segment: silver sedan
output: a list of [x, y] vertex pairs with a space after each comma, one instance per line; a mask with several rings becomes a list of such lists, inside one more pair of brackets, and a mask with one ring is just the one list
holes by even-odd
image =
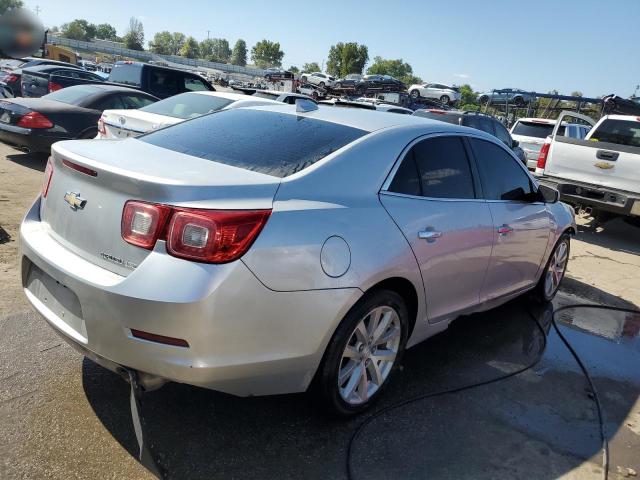
[[572, 209], [559, 202], [557, 192], [540, 186], [516, 157], [497, 139], [480, 131], [410, 116], [355, 109], [338, 109], [306, 104], [246, 108], [210, 114], [136, 138], [119, 141], [67, 141], [54, 144], [40, 196], [28, 212], [21, 227], [23, 285], [27, 298], [52, 328], [89, 358], [116, 372], [135, 369], [147, 390], [171, 380], [244, 396], [306, 391], [312, 384], [332, 409], [345, 415], [359, 412], [377, 399], [401, 361], [404, 350], [441, 331], [457, 316], [491, 308], [530, 290], [545, 301], [554, 297], [567, 265], [570, 235], [576, 231]]

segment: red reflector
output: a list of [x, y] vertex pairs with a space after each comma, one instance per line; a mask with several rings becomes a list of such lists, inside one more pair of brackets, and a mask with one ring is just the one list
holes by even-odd
[[87, 175], [95, 177], [97, 176], [97, 172], [96, 171], [86, 167], [79, 165], [68, 160], [63, 160], [62, 163], [67, 167]]
[[165, 336], [151, 333], [134, 329], [130, 329], [133, 337], [157, 343], [188, 348], [190, 347], [187, 341], [183, 339]]
[[17, 123], [17, 126], [34, 129], [44, 129], [51, 128], [55, 125], [46, 117], [42, 114], [38, 112], [30, 112], [21, 117]]
[[59, 90], [63, 88], [63, 86], [57, 83], [50, 81], [48, 83], [48, 89], [49, 93]]
[[540, 151], [539, 156], [537, 160], [537, 168], [544, 169], [546, 165], [547, 157], [550, 147], [550, 143], [544, 143]]
[[125, 205], [121, 222], [121, 234], [123, 239], [129, 243], [147, 249], [152, 249], [163, 230], [168, 217], [171, 212], [171, 207], [167, 206], [136, 201], [128, 201]]
[[42, 185], [41, 193], [43, 198], [47, 196], [53, 172], [53, 163], [51, 157], [49, 157], [47, 163], [44, 173], [44, 177]]

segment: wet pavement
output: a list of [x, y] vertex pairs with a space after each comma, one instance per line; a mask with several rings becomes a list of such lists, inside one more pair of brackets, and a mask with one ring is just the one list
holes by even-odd
[[[601, 478], [601, 445], [595, 408], [582, 373], [550, 325], [551, 305], [543, 306], [521, 299], [494, 310], [456, 320], [447, 331], [407, 351], [400, 373], [372, 412], [348, 421], [327, 417], [309, 395], [302, 394], [242, 399], [176, 383], [145, 395], [144, 414], [148, 424], [148, 441], [167, 478], [346, 478], [347, 445], [354, 429], [373, 412], [408, 398], [492, 379], [534, 364], [532, 368], [509, 379], [457, 393], [417, 401], [376, 418], [364, 428], [353, 446], [352, 459], [354, 478]], [[31, 313], [7, 318], [2, 322], [0, 413], [7, 435], [0, 441], [3, 451], [0, 478], [152, 478], [135, 460], [137, 446], [130, 418], [127, 385], [117, 376], [76, 355]], [[581, 356], [593, 378], [600, 394], [610, 446], [611, 479], [617, 477], [617, 468], [640, 470], [640, 339], [640, 316], [607, 312], [584, 312], [564, 311], [560, 328]], [[565, 293], [555, 303], [562, 304], [585, 300]]]

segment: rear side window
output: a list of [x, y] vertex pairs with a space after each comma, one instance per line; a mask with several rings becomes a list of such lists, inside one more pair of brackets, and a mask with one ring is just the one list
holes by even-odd
[[177, 94], [182, 90], [178, 88], [178, 75], [174, 72], [169, 70], [151, 69], [149, 72], [149, 88], [150, 92], [159, 97], [166, 97]]
[[130, 85], [139, 86], [141, 85], [142, 65], [134, 64], [116, 64], [112, 69], [109, 78], [110, 82], [120, 83]]
[[174, 151], [225, 164], [278, 177], [286, 177], [307, 168], [333, 152], [365, 135], [366, 131], [334, 123], [282, 113], [247, 109], [234, 109], [203, 116], [139, 137], [141, 141]]
[[233, 102], [233, 100], [210, 95], [194, 93], [183, 93], [160, 101], [147, 106], [141, 110], [146, 112], [184, 119], [193, 118], [211, 112], [220, 110]]
[[189, 91], [209, 91], [210, 89], [205, 83], [204, 81], [198, 78], [194, 77], [186, 76], [184, 79], [184, 90]]
[[596, 141], [606, 142], [637, 147], [640, 147], [640, 122], [614, 119], [607, 119], [592, 134], [591, 140]]
[[477, 162], [485, 198], [489, 200], [531, 201], [534, 197], [532, 185], [528, 176], [520, 166], [520, 162], [502, 148], [488, 141], [471, 138], [469, 140], [472, 146]]
[[460, 199], [471, 199], [475, 198], [473, 178], [468, 158], [462, 140], [458, 137], [439, 137], [431, 139], [423, 140], [412, 147], [403, 160], [389, 188], [393, 192], [435, 198]]

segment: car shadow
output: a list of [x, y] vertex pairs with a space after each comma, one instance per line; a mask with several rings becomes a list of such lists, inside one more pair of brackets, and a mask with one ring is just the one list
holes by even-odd
[[17, 153], [13, 154], [10, 154], [5, 157], [7, 160], [15, 163], [25, 167], [44, 172], [46, 166], [48, 155], [45, 153]]
[[[406, 399], [490, 380], [534, 364], [532, 369], [506, 380], [457, 393], [416, 401], [371, 421], [353, 445], [352, 458], [355, 478], [424, 478], [428, 473], [430, 478], [497, 478], [501, 477], [556, 478], [572, 470], [600, 452], [593, 402], [584, 392], [585, 382], [579, 370], [566, 367], [571, 360], [550, 331], [552, 304], [542, 305], [520, 298], [498, 308], [458, 319], [444, 332], [408, 350], [396, 377], [378, 403], [368, 412], [356, 418], [338, 419], [323, 412], [312, 394], [295, 394], [266, 397], [240, 398], [195, 387], [173, 383], [143, 396], [143, 414], [147, 424], [146, 441], [166, 477], [203, 479], [226, 478], [346, 478], [347, 446], [354, 431], [370, 414]], [[129, 413], [128, 386], [120, 377], [84, 359], [83, 385], [88, 401], [104, 426], [130, 454], [137, 458], [137, 445]], [[608, 432], [617, 430], [632, 407], [640, 389], [639, 385], [607, 385], [610, 392], [619, 392], [615, 415], [608, 419]]]
[[615, 218], [605, 222], [601, 223], [592, 218], [587, 223], [579, 224], [576, 239], [594, 245], [604, 247], [611, 250], [640, 255], [640, 227], [631, 224], [627, 222], [622, 218]]

